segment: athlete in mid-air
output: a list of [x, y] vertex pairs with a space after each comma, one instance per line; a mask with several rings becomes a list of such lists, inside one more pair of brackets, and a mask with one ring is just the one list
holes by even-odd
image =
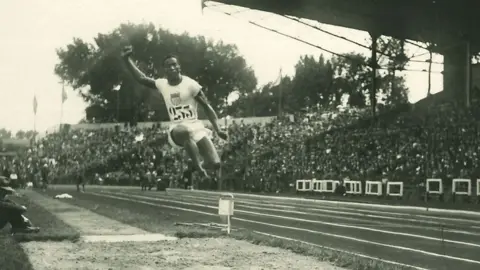
[[[182, 75], [180, 65], [177, 57], [173, 55], [169, 55], [163, 59], [163, 65], [167, 79], [153, 79], [148, 77], [136, 67], [130, 56], [132, 55], [132, 47], [128, 46], [123, 49], [122, 55], [129, 70], [137, 81], [163, 96], [170, 120], [173, 122], [168, 133], [168, 141], [174, 147], [181, 147], [185, 148], [194, 165], [195, 169], [205, 177], [209, 177], [205, 168], [212, 168], [218, 173], [220, 170], [220, 158], [210, 137], [211, 133], [198, 118], [198, 114], [197, 109], [199, 105], [203, 107], [214, 130], [221, 139], [227, 140], [227, 133], [221, 130], [217, 122], [218, 119], [216, 113], [207, 100], [200, 84], [187, 76]], [[199, 156], [203, 159], [205, 167], [203, 166]]]

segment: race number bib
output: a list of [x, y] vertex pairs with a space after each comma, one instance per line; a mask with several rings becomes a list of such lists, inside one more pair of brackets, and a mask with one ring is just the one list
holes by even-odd
[[194, 113], [190, 105], [179, 105], [181, 106], [170, 107], [169, 110], [169, 114], [173, 117], [173, 121], [179, 121], [183, 120], [194, 119], [195, 117]]

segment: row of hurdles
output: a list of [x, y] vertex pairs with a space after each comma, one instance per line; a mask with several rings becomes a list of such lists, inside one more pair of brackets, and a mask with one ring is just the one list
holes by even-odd
[[[343, 183], [347, 194], [354, 195], [369, 195], [380, 196], [384, 195], [396, 197], [403, 197], [404, 193], [404, 183], [400, 181], [395, 181], [391, 182], [386, 179], [382, 181], [366, 181], [344, 180]], [[342, 181], [336, 180], [318, 180], [314, 179], [310, 180], [302, 180], [296, 180], [296, 192], [303, 192], [334, 193], [335, 191]], [[471, 179], [452, 179], [451, 193], [457, 195], [473, 196], [473, 192], [476, 196], [480, 196], [480, 179], [476, 179], [475, 192], [473, 191], [473, 184]], [[444, 195], [444, 184], [442, 179], [426, 179], [425, 186], [425, 192], [430, 195]]]

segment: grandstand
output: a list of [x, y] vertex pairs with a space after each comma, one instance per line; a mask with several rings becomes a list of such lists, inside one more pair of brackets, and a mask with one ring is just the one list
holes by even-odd
[[[397, 198], [404, 201], [417, 202], [433, 199], [440, 201], [452, 201], [461, 196], [472, 202], [479, 197], [479, 172], [476, 166], [480, 157], [480, 150], [477, 146], [480, 130], [478, 122], [478, 101], [474, 101], [475, 106], [468, 108], [461, 106], [455, 101], [444, 101], [439, 94], [421, 101], [416, 105], [390, 111], [372, 121], [370, 117], [349, 111], [336, 112], [337, 117], [321, 118], [324, 113], [311, 113], [306, 121], [307, 115], [294, 118], [280, 119], [275, 118], [233, 119], [227, 123], [232, 139], [226, 144], [219, 145], [224, 163], [224, 189], [251, 192], [278, 193], [303, 193], [307, 196], [334, 196], [339, 193], [349, 198]], [[24, 166], [43, 160], [54, 160], [52, 181], [56, 183], [71, 183], [79, 174], [94, 181], [96, 174], [107, 180], [104, 184], [127, 185], [139, 185], [151, 175], [164, 179], [170, 187], [181, 186], [178, 179], [182, 171], [188, 167], [183, 154], [172, 150], [166, 145], [165, 124], [142, 123], [132, 130], [116, 130], [113, 124], [85, 124], [73, 126], [63, 132], [50, 134], [40, 140], [33, 151], [23, 152], [18, 158]], [[28, 175], [25, 170], [18, 175]], [[345, 187], [343, 193], [339, 186]]]

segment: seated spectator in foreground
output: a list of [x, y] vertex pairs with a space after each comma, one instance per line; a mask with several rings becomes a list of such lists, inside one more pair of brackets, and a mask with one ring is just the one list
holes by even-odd
[[6, 197], [9, 195], [15, 194], [15, 190], [9, 187], [9, 181], [4, 177], [0, 177], [0, 229], [3, 229], [9, 222], [11, 226], [11, 233], [28, 233], [39, 232], [40, 228], [33, 226], [29, 219], [24, 216], [24, 214], [27, 210], [25, 206], [19, 205]]

